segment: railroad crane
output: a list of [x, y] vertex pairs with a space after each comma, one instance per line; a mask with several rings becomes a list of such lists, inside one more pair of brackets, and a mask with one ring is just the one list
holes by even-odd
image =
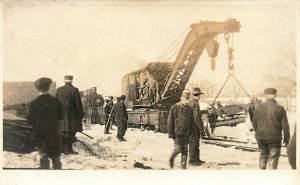
[[[127, 112], [129, 116], [128, 121], [129, 126], [135, 126], [152, 128], [166, 133], [167, 118], [170, 107], [175, 103], [179, 101], [182, 93], [186, 86], [195, 67], [198, 62], [201, 55], [206, 48], [208, 55], [211, 59], [211, 69], [214, 70], [215, 66], [215, 62], [214, 58], [218, 55], [219, 44], [215, 39], [218, 34], [224, 34], [225, 38], [228, 44], [229, 34], [232, 33], [239, 32], [240, 28], [240, 23], [234, 19], [229, 19], [224, 22], [202, 21], [199, 23], [191, 24], [189, 32], [185, 38], [177, 56], [174, 62], [153, 62], [146, 65], [143, 69], [126, 74], [122, 79], [122, 94], [127, 95], [127, 107], [131, 110]], [[230, 62], [232, 59], [232, 55], [233, 49], [229, 47], [228, 52]], [[233, 64], [229, 63], [229, 67], [233, 68]]]

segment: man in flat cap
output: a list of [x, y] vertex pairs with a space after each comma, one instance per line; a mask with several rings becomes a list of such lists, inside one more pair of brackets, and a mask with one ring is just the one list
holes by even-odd
[[190, 97], [190, 91], [186, 90], [184, 90], [181, 96], [181, 101], [175, 104], [174, 104], [171, 108], [168, 116], [167, 125], [169, 137], [173, 139], [175, 144], [175, 148], [172, 153], [169, 160], [170, 165], [170, 169], [174, 167], [174, 161], [176, 157], [180, 152], [181, 154], [181, 169], [187, 169], [188, 147], [189, 142], [192, 132], [196, 132], [196, 126], [194, 121], [193, 112], [192, 108], [188, 105], [188, 104]]
[[189, 107], [190, 105], [193, 111], [194, 120], [197, 127], [196, 128], [195, 132], [191, 134], [189, 146], [189, 165], [194, 166], [199, 166], [203, 163], [205, 163], [204, 161], [200, 160], [200, 155], [199, 144], [200, 136], [204, 136], [204, 128], [203, 123], [201, 118], [202, 116], [199, 104], [200, 96], [202, 93], [199, 87], [195, 87], [194, 89], [193, 87], [193, 97], [189, 102]]
[[277, 169], [279, 157], [280, 157], [281, 148], [282, 130], [283, 132], [283, 144], [288, 145], [290, 138], [290, 132], [289, 125], [286, 112], [283, 106], [278, 105], [275, 99], [277, 96], [277, 90], [274, 88], [267, 88], [264, 92], [266, 96], [265, 102], [258, 105], [253, 114], [253, 118], [252, 122], [255, 133], [256, 139], [260, 150], [259, 165], [259, 169], [266, 169], [268, 163], [269, 169]]
[[63, 116], [62, 107], [60, 101], [56, 98], [52, 96], [48, 93], [50, 85], [53, 81], [49, 78], [45, 78], [43, 77], [34, 82], [35, 87], [38, 89], [40, 95], [36, 99], [32, 101], [30, 105], [29, 112], [27, 120], [29, 124], [33, 126], [33, 138], [36, 149], [40, 156], [40, 169], [50, 169], [50, 164], [49, 157], [52, 161], [53, 169], [61, 169], [62, 165], [60, 160], [61, 148], [61, 143], [59, 133], [59, 120], [61, 120]]
[[63, 145], [63, 151], [65, 155], [72, 154], [79, 154], [73, 150], [72, 143], [76, 141], [76, 132], [81, 132], [83, 129], [82, 125], [83, 111], [82, 103], [80, 95], [78, 88], [77, 88], [72, 85], [73, 77], [74, 76], [65, 76], [65, 85], [61, 87], [58, 88], [57, 91], [56, 97], [61, 101], [63, 110], [64, 117], [63, 118], [60, 125], [60, 129]]
[[124, 138], [125, 132], [126, 134], [127, 126], [128, 114], [126, 108], [125, 101], [126, 97], [127, 96], [123, 95], [119, 98], [116, 98], [120, 100], [120, 101], [115, 104], [114, 107], [114, 111], [115, 119], [118, 129], [117, 133], [117, 137], [121, 142], [123, 141], [127, 141]]

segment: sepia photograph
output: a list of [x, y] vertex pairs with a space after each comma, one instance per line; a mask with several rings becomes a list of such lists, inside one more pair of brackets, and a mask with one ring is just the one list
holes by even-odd
[[247, 1], [145, 0], [86, 0], [5, 0], [0, 3], [2, 10], [1, 50], [2, 66], [2, 126], [1, 174], [0, 184], [46, 184], [41, 180], [43, 175], [49, 178], [49, 184], [65, 184], [63, 177], [78, 179], [85, 176], [88, 181], [80, 181], [87, 183], [96, 176], [105, 184], [148, 184], [167, 183], [180, 184], [184, 183], [229, 184], [297, 184], [299, 180], [299, 151], [296, 138], [299, 106], [297, 85], [299, 57], [299, 16], [300, 6], [299, 1]]

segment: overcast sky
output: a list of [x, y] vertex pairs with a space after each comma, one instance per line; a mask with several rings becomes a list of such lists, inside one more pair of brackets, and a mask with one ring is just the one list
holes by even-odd
[[[255, 88], [261, 87], [267, 75], [282, 75], [281, 70], [272, 66], [279, 60], [285, 60], [280, 49], [289, 47], [295, 49], [296, 27], [296, 9], [294, 4], [271, 3], [267, 4], [247, 3], [210, 3], [186, 1], [180, 3], [173, 1], [163, 2], [131, 3], [109, 2], [61, 2], [17, 3], [5, 6], [4, 23], [4, 41], [3, 45], [4, 57], [4, 81], [33, 81], [42, 76], [51, 77], [59, 86], [63, 85], [63, 75], [74, 75], [74, 85], [83, 90], [94, 86], [98, 87], [98, 93], [108, 95], [119, 95], [121, 91], [121, 79], [125, 74], [138, 69], [153, 61], [167, 49], [171, 43], [175, 41], [182, 32], [189, 28], [191, 24], [199, 22], [200, 20], [225, 21], [229, 18], [236, 18], [242, 25], [239, 33], [234, 33], [234, 53], [235, 73], [237, 77], [251, 93]], [[210, 72], [210, 60], [204, 51], [191, 78], [195, 81], [203, 79], [208, 79], [220, 84], [225, 80], [227, 73], [227, 47], [222, 34], [217, 38], [220, 43], [219, 55], [216, 59], [216, 68], [215, 72]]]

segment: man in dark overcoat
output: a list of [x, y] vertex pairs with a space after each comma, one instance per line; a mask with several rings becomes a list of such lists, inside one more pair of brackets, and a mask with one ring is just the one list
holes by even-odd
[[83, 109], [80, 94], [78, 88], [77, 88], [72, 85], [73, 77], [74, 76], [65, 76], [65, 85], [61, 87], [58, 88], [57, 91], [56, 97], [61, 101], [63, 110], [64, 116], [60, 124], [60, 129], [63, 145], [63, 151], [65, 155], [72, 154], [79, 154], [73, 150], [72, 143], [76, 141], [76, 132], [80, 132], [83, 130], [82, 123], [83, 113]]
[[266, 96], [265, 102], [258, 105], [254, 111], [253, 116], [252, 124], [255, 132], [255, 136], [257, 141], [260, 152], [259, 163], [259, 169], [266, 169], [268, 163], [269, 169], [277, 169], [279, 159], [281, 150], [282, 131], [283, 133], [283, 144], [288, 145], [290, 138], [290, 132], [289, 125], [286, 112], [283, 106], [278, 105], [275, 99], [277, 96], [277, 90], [274, 88], [267, 88], [264, 92]]
[[181, 153], [181, 166], [182, 170], [187, 168], [188, 146], [191, 134], [196, 131], [196, 126], [194, 121], [193, 112], [192, 108], [188, 105], [188, 102], [190, 98], [190, 91], [186, 90], [184, 90], [181, 96], [181, 100], [177, 103], [172, 106], [169, 113], [167, 123], [167, 125], [169, 137], [173, 139], [175, 144], [175, 148], [172, 153], [169, 160], [170, 164], [170, 167], [173, 168], [174, 166], [174, 161], [176, 156], [180, 153]]
[[36, 99], [31, 102], [30, 106], [27, 120], [29, 124], [33, 126], [33, 138], [36, 150], [37, 150], [40, 156], [40, 169], [50, 169], [50, 164], [49, 157], [52, 161], [53, 169], [61, 169], [62, 165], [60, 160], [61, 148], [61, 143], [59, 133], [59, 120], [61, 120], [63, 116], [62, 107], [60, 101], [56, 98], [52, 96], [48, 93], [49, 87], [52, 82], [51, 78], [45, 78], [43, 77], [34, 82], [35, 87], [39, 90], [40, 95]]
[[204, 128], [203, 123], [201, 118], [202, 116], [199, 104], [200, 96], [202, 93], [199, 87], [195, 87], [193, 90], [193, 97], [188, 103], [191, 107], [193, 111], [194, 120], [197, 127], [196, 128], [195, 132], [192, 132], [190, 139], [189, 148], [189, 165], [195, 166], [199, 166], [203, 163], [205, 163], [204, 161], [200, 160], [200, 153], [199, 144], [200, 136], [204, 136]]
[[125, 102], [126, 96], [124, 95], [123, 94], [120, 98], [120, 102], [117, 102], [114, 106], [114, 111], [115, 119], [118, 129], [117, 133], [117, 137], [119, 140], [120, 141], [127, 141], [124, 138], [125, 132], [126, 134], [127, 126], [128, 114], [126, 108]]
[[110, 100], [109, 104], [111, 108], [112, 108], [110, 118], [111, 116], [110, 121], [110, 129], [112, 129], [112, 126], [115, 125], [114, 111], [112, 110], [114, 109], [113, 96], [108, 97], [110, 98]]
[[105, 124], [105, 129], [104, 134], [110, 134], [109, 131], [110, 125], [110, 121], [111, 117], [110, 119], [111, 111], [112, 107], [110, 105], [110, 98], [108, 97], [106, 97], [104, 98], [105, 102], [103, 109], [104, 118]]

